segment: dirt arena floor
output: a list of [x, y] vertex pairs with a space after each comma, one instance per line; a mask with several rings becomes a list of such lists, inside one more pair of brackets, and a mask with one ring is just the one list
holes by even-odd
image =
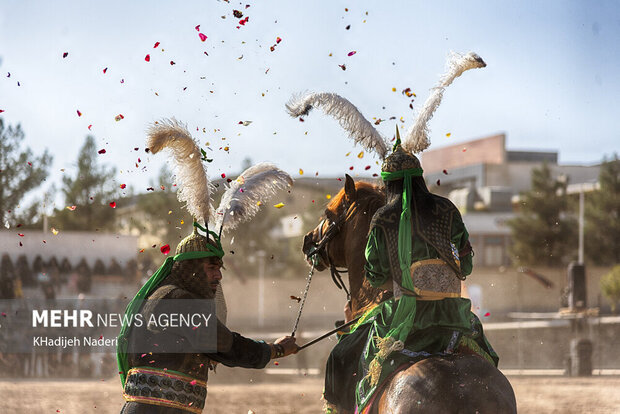
[[[0, 381], [1, 412], [34, 414], [45, 413], [81, 414], [88, 413], [118, 413], [122, 404], [117, 378], [100, 381], [28, 381]], [[514, 377], [509, 377], [516, 393], [520, 413], [620, 413], [620, 377], [567, 378], [563, 377]], [[246, 385], [222, 385], [210, 384], [209, 388], [206, 413], [213, 414], [235, 413], [246, 414], [252, 412], [256, 414], [292, 413], [299, 414], [320, 413], [322, 405], [320, 398], [322, 383], [318, 378], [286, 380], [286, 384], [272, 382]]]

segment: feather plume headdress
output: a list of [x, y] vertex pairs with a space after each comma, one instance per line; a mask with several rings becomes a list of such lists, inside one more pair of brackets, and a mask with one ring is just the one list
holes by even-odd
[[310, 93], [303, 96], [294, 96], [286, 105], [287, 111], [293, 117], [297, 117], [308, 114], [313, 107], [321, 108], [326, 114], [334, 117], [347, 132], [349, 132], [351, 138], [357, 143], [367, 150], [376, 152], [382, 159], [387, 156], [388, 146], [385, 140], [372, 124], [368, 121], [352, 103], [346, 99], [334, 93]]
[[178, 186], [177, 195], [178, 200], [185, 205], [190, 214], [197, 220], [203, 220], [206, 225], [211, 214], [211, 188], [208, 180], [206, 168], [202, 162], [200, 148], [184, 125], [173, 118], [157, 122], [148, 129], [147, 146], [154, 155], [164, 149], [170, 149]]
[[239, 224], [248, 220], [257, 213], [261, 205], [280, 190], [286, 189], [292, 186], [293, 182], [291, 176], [274, 165], [264, 162], [253, 166], [245, 170], [236, 180], [232, 181], [223, 195], [216, 213], [216, 219], [215, 228], [220, 228], [220, 232], [226, 232], [235, 229]]
[[402, 147], [406, 150], [413, 153], [419, 153], [426, 149], [430, 146], [428, 123], [441, 102], [446, 87], [447, 87], [466, 70], [485, 67], [487, 65], [476, 53], [470, 52], [464, 55], [452, 51], [448, 57], [446, 72], [442, 74], [438, 83], [431, 91], [431, 93], [419, 112], [414, 124], [409, 130], [402, 143]]
[[147, 146], [153, 154], [157, 153], [166, 148], [171, 150], [177, 179], [177, 196], [180, 202], [185, 203], [187, 209], [193, 217], [199, 220], [204, 220], [204, 225], [211, 224], [218, 228], [220, 233], [234, 229], [241, 223], [249, 220], [259, 211], [260, 205], [276, 194], [278, 190], [289, 188], [293, 183], [291, 176], [274, 165], [269, 163], [260, 163], [245, 170], [236, 180], [232, 181], [223, 195], [217, 211], [213, 213], [210, 194], [212, 190], [208, 180], [206, 169], [201, 159], [201, 150], [185, 126], [173, 118], [157, 122], [148, 129]]
[[[294, 96], [286, 105], [287, 112], [293, 117], [307, 115], [313, 107], [319, 107], [327, 114], [337, 119], [343, 128], [349, 132], [350, 136], [367, 150], [376, 152], [384, 160], [388, 153], [388, 146], [385, 139], [381, 135], [353, 104], [344, 98], [334, 93], [309, 93], [302, 96]], [[414, 153], [419, 153], [430, 146], [428, 123], [439, 105], [446, 87], [464, 72], [469, 69], [485, 67], [485, 62], [476, 54], [472, 52], [462, 54], [451, 52], [448, 57], [446, 72], [441, 76], [438, 85], [433, 88], [429, 97], [419, 112], [414, 124], [407, 133], [401, 144], [404, 150]]]

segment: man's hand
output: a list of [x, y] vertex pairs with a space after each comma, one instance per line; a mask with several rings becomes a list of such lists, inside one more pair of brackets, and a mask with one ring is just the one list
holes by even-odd
[[272, 359], [286, 356], [297, 353], [299, 347], [296, 343], [296, 338], [289, 336], [285, 336], [276, 340], [272, 346]]

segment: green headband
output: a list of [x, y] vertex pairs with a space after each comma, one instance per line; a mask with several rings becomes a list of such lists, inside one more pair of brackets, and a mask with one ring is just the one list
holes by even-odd
[[391, 181], [401, 179], [408, 177], [419, 176], [420, 178], [423, 174], [423, 168], [413, 168], [392, 172], [381, 172], [381, 177], [383, 181]]

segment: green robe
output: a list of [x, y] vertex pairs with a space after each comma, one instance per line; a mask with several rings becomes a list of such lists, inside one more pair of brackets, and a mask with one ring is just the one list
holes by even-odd
[[[393, 351], [383, 362], [378, 382], [373, 385], [368, 375], [371, 361], [375, 358], [379, 349], [375, 337], [385, 338], [388, 332], [399, 300], [390, 299], [365, 314], [362, 319], [350, 332], [353, 333], [362, 326], [371, 324], [364, 350], [362, 352], [357, 377], [362, 379], [358, 384], [356, 392], [356, 404], [360, 413], [365, 407], [380, 384], [399, 366], [408, 362], [421, 360], [431, 355], [450, 354], [460, 346], [466, 346], [497, 366], [498, 357], [484, 337], [481, 324], [476, 315], [471, 312], [471, 303], [469, 299], [461, 298], [447, 298], [442, 300], [428, 301], [417, 301], [415, 318], [403, 351]], [[373, 287], [379, 287], [391, 279], [391, 275], [386, 236], [381, 226], [372, 226], [366, 249], [366, 276]], [[451, 224], [451, 243], [458, 249], [461, 273], [464, 277], [471, 274], [473, 254], [469, 248], [468, 233], [459, 214], [455, 214]], [[434, 247], [413, 233], [411, 264], [422, 260], [439, 258], [440, 256]]]

